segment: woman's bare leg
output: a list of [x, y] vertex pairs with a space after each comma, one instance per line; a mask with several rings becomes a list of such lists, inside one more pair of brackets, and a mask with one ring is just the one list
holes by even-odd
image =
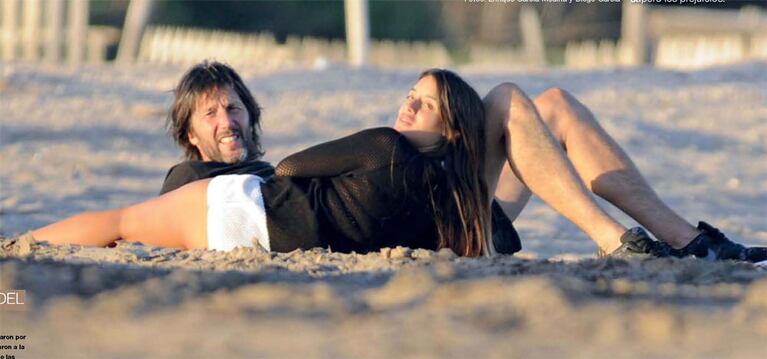
[[532, 194], [532, 193], [522, 181], [517, 178], [507, 161], [505, 161], [495, 193], [495, 198], [508, 218], [513, 221], [517, 218], [527, 204]]
[[494, 88], [485, 98], [488, 149], [487, 153], [488, 159], [486, 176], [491, 194], [500, 186], [498, 180], [506, 160], [517, 178], [530, 190], [589, 235], [604, 252], [609, 253], [621, 246], [619, 238], [627, 230], [603, 211], [594, 200], [560, 146], [540, 118], [534, 105], [517, 85], [505, 83]]
[[589, 109], [568, 92], [554, 87], [536, 98], [534, 102], [541, 118], [564, 149], [584, 183], [591, 191], [613, 204], [649, 230], [657, 237], [677, 248], [684, 247], [699, 233], [692, 224], [686, 221], [672, 210], [660, 199], [641, 174], [629, 157], [599, 124]]
[[171, 192], [138, 204], [123, 208], [96, 212], [86, 212], [52, 224], [32, 232], [33, 237], [37, 240], [58, 244], [68, 243], [104, 247], [119, 239], [164, 247], [172, 247], [186, 249], [207, 248], [207, 188], [209, 180], [202, 180], [191, 183]]

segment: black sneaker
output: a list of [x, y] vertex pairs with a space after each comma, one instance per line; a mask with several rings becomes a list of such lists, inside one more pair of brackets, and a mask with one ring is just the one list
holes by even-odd
[[767, 247], [747, 247], [731, 241], [722, 233], [716, 228], [705, 222], [700, 221], [697, 228], [701, 233], [697, 236], [685, 247], [680, 250], [684, 256], [692, 255], [698, 258], [711, 261], [718, 260], [736, 260], [754, 262], [759, 262], [767, 260]]
[[[620, 258], [624, 259], [633, 258], [664, 257], [677, 256], [677, 251], [664, 242], [653, 240], [647, 232], [642, 227], [634, 227], [625, 232], [620, 238], [622, 245], [617, 249], [606, 256], [616, 258]], [[600, 257], [605, 256], [600, 250]]]

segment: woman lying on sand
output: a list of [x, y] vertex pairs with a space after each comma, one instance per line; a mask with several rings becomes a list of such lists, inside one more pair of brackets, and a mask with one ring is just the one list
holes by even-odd
[[[587, 187], [633, 215], [645, 202], [624, 201], [631, 193], [605, 196], [611, 182], [609, 174], [635, 171], [638, 178], [628, 181], [629, 185], [642, 184], [654, 195], [625, 155], [593, 120], [582, 134], [594, 135], [583, 149], [571, 144], [566, 157], [556, 138], [556, 125], [537, 111], [549, 109], [537, 99], [535, 104], [514, 84], [500, 84], [484, 98], [487, 116], [477, 93], [453, 72], [432, 69], [423, 73], [401, 107], [394, 129], [371, 129], [294, 154], [277, 165], [276, 176], [266, 181], [254, 175], [228, 175], [195, 182], [153, 200], [121, 209], [82, 214], [33, 232], [34, 238], [55, 243], [73, 243], [104, 246], [121, 239], [168, 247], [224, 249], [251, 245], [254, 237], [264, 249], [282, 251], [328, 245], [334, 250], [363, 252], [398, 245], [433, 249], [449, 248], [461, 255], [473, 256], [494, 251], [487, 243], [489, 193], [499, 193], [515, 218], [532, 191], [585, 231], [596, 242], [602, 252], [617, 255], [650, 254], [657, 256], [708, 255], [711, 251], [717, 259], [763, 260], [767, 257], [765, 249], [750, 249], [731, 242], [712, 227], [676, 243], [681, 250], [651, 239], [640, 227], [628, 231], [598, 207], [580, 178], [607, 178], [607, 185]], [[232, 117], [246, 111], [236, 91], [221, 82], [198, 109], [215, 118], [220, 112]], [[599, 149], [590, 158], [576, 153], [593, 151]], [[640, 223], [649, 222], [640, 215]]]

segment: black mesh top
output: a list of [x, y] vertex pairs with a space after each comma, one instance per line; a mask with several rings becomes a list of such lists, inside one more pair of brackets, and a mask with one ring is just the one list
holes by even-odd
[[[436, 249], [437, 243], [436, 229], [427, 193], [426, 168], [435, 164], [417, 151], [400, 133], [390, 128], [376, 128], [362, 131], [347, 137], [317, 145], [287, 157], [276, 167], [276, 175], [262, 185], [271, 249], [275, 251], [290, 251], [298, 248], [329, 247], [335, 251], [348, 252], [352, 251], [365, 252], [400, 245], [419, 248]], [[430, 178], [432, 184], [439, 182], [441, 178]]]
[[[161, 194], [171, 191], [196, 180], [227, 174], [254, 174], [266, 179], [274, 175], [274, 170], [269, 163], [261, 161], [248, 161], [236, 164], [228, 164], [216, 162], [184, 161], [172, 167], [167, 174], [161, 190]], [[504, 213], [498, 202], [494, 200], [492, 204], [492, 217], [493, 241], [497, 252], [505, 254], [511, 254], [521, 249], [521, 243], [518, 235], [511, 222]], [[291, 166], [287, 166], [291, 163], [285, 162], [284, 170], [290, 172], [307, 172], [313, 168], [317, 171], [329, 172], [329, 168], [317, 168], [323, 166], [318, 163], [310, 163], [308, 168], [298, 168], [302, 171], [297, 171], [298, 161]], [[295, 243], [320, 243], [316, 237], [310, 240], [302, 240], [297, 242], [295, 238], [285, 241], [286, 245], [294, 242], [292, 248], [306, 248], [304, 246], [297, 246]], [[316, 233], [312, 231], [304, 231], [297, 227], [290, 235], [296, 236], [306, 233]], [[359, 149], [349, 147], [342, 150], [354, 156]], [[394, 237], [390, 237], [387, 242], [393, 245], [401, 245], [400, 241]], [[289, 226], [292, 222], [287, 218], [283, 218], [284, 226]], [[292, 224], [296, 226], [302, 218], [297, 218]], [[290, 244], [283, 248], [291, 248]], [[427, 245], [434, 245], [428, 241]], [[382, 161], [387, 159], [377, 158]], [[328, 239], [328, 243], [333, 241]]]

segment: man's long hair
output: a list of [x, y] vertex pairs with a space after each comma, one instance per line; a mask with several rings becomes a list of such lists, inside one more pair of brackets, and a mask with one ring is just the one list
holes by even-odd
[[488, 188], [484, 177], [485, 169], [485, 113], [483, 103], [476, 91], [455, 73], [441, 69], [431, 69], [423, 72], [418, 79], [430, 76], [436, 80], [439, 95], [440, 109], [444, 132], [444, 138], [440, 146], [433, 151], [431, 155], [442, 161], [440, 166], [444, 171], [444, 188], [437, 188], [432, 184], [430, 194], [439, 240], [438, 248], [450, 248], [459, 255], [475, 257], [486, 252], [490, 216], [489, 209]]
[[197, 148], [189, 142], [188, 134], [191, 129], [191, 117], [200, 99], [216, 91], [231, 88], [235, 91], [242, 101], [249, 115], [250, 132], [242, 135], [249, 136], [255, 148], [252, 159], [260, 159], [263, 155], [260, 140], [260, 121], [261, 109], [251, 93], [235, 70], [223, 63], [205, 61], [192, 67], [182, 78], [174, 90], [174, 101], [166, 123], [168, 132], [175, 141], [184, 151], [184, 155], [187, 160], [202, 160], [201, 154]]

